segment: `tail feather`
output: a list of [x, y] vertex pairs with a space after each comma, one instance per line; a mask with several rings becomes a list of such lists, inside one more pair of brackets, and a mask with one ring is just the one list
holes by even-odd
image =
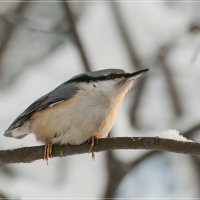
[[19, 139], [20, 139], [26, 136], [28, 133], [25, 133], [18, 130], [18, 128], [8, 131], [7, 130], [4, 134], [4, 136], [9, 137], [13, 137]]
[[23, 138], [24, 137], [28, 134], [30, 133], [30, 125], [28, 121], [26, 122], [21, 126], [13, 129], [9, 129], [5, 131], [4, 136], [9, 137], [13, 137], [19, 139]]
[[12, 131], [5, 131], [3, 135], [7, 137], [14, 137], [12, 135]]

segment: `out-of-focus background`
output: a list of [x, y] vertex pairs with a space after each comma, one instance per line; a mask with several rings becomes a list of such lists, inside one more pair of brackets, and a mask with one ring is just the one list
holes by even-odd
[[[200, 111], [199, 107], [200, 99], [200, 2], [147, 1], [121, 2], [90, 1], [86, 2], [64, 2], [56, 1], [50, 2], [38, 2], [26, 1], [0, 2], [0, 149], [10, 149], [19, 147], [40, 145], [32, 134], [21, 140], [3, 137], [3, 133], [18, 115], [29, 105], [39, 97], [53, 89], [60, 84], [76, 74], [90, 70], [96, 70], [108, 68], [121, 68], [130, 72], [146, 67], [150, 68], [149, 72], [139, 80], [126, 97], [121, 107], [111, 136], [159, 136], [164, 130], [175, 129], [196, 141], [200, 140], [198, 136], [200, 125]], [[102, 198], [106, 197], [113, 198], [185, 198], [190, 199], [200, 197], [200, 157], [160, 152], [152, 152], [139, 150], [135, 151], [124, 150], [120, 151], [98, 153], [94, 162], [89, 154], [50, 159], [48, 167], [44, 161], [36, 161], [30, 164], [12, 164], [0, 166], [0, 197], [24, 199], [33, 198]]]

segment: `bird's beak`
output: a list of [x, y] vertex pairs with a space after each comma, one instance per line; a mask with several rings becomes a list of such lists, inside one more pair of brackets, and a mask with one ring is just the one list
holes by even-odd
[[126, 76], [128, 79], [135, 79], [141, 76], [142, 75], [144, 75], [142, 74], [146, 72], [150, 69], [144, 69], [131, 73], [127, 73]]

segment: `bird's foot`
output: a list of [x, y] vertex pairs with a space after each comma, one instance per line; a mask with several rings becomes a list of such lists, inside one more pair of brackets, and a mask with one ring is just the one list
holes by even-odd
[[52, 145], [53, 145], [51, 140], [46, 140], [44, 154], [44, 161], [45, 159], [48, 166], [48, 161], [49, 159], [52, 155]]
[[91, 141], [91, 145], [89, 150], [89, 154], [90, 152], [92, 154], [92, 158], [94, 161], [95, 157], [96, 151], [95, 153], [94, 148], [98, 141], [98, 138], [95, 136], [93, 136], [88, 140]]

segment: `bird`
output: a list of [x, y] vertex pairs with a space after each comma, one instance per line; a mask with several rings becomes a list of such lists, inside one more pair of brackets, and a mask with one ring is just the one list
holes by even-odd
[[4, 136], [20, 139], [31, 133], [35, 134], [37, 140], [42, 142], [45, 144], [44, 149], [44, 160], [48, 161], [52, 154], [52, 148], [53, 144], [58, 144], [62, 145], [65, 144], [78, 145], [91, 140], [91, 146], [89, 152], [91, 152], [94, 159], [95, 153], [93, 149], [96, 141], [100, 138], [106, 138], [113, 127], [117, 113], [126, 93], [133, 85], [136, 79], [149, 70], [150, 69], [143, 69], [130, 73], [126, 72], [121, 69], [102, 69], [104, 70], [93, 71], [80, 74], [73, 77], [60, 85], [50, 92], [41, 97], [35, 101], [23, 112], [19, 115], [4, 133]]

